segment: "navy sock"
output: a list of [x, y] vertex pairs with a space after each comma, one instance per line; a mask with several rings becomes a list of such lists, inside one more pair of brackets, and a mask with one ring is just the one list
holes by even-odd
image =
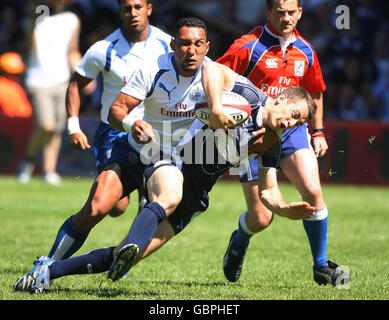
[[249, 230], [245, 221], [245, 216], [247, 212], [246, 210], [239, 218], [238, 231], [235, 233], [233, 241], [232, 248], [238, 251], [242, 254], [246, 251], [249, 245], [250, 241], [250, 239], [255, 233]]
[[108, 271], [113, 261], [113, 253], [114, 247], [110, 247], [108, 248], [102, 248], [91, 251], [86, 254], [77, 257], [67, 258], [69, 259], [55, 261], [49, 266], [50, 276], [51, 280], [59, 278], [63, 276], [79, 274], [98, 273]]
[[72, 221], [72, 217], [69, 217], [63, 224], [59, 230], [57, 236], [48, 256], [55, 260], [67, 259], [80, 249], [80, 248], [84, 243], [88, 236], [89, 232], [85, 232], [78, 230], [75, 226]]
[[324, 219], [316, 221], [304, 220], [303, 221], [304, 228], [308, 237], [310, 245], [314, 263], [314, 269], [316, 270], [322, 266], [325, 266], [328, 260], [326, 254], [327, 240], [328, 216]]
[[136, 218], [132, 226], [129, 234], [126, 240], [126, 244], [132, 243], [137, 244], [140, 252], [141, 252], [151, 239], [156, 231], [160, 222], [162, 222], [166, 217], [166, 213], [164, 209], [156, 202], [149, 202], [139, 214]]

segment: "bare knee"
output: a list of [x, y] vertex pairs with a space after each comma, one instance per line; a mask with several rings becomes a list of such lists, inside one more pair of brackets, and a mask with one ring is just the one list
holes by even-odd
[[120, 199], [115, 205], [109, 212], [108, 214], [112, 217], [117, 217], [122, 215], [126, 210], [128, 206], [129, 202], [129, 197], [125, 197], [125, 198]]
[[176, 208], [180, 202], [182, 198], [182, 193], [178, 191], [171, 193], [162, 195], [155, 200], [157, 202], [163, 207], [166, 213], [166, 215], [170, 215]]
[[306, 201], [312, 205], [318, 207], [322, 207], [324, 203], [321, 186], [320, 183], [307, 183], [309, 184], [304, 184], [303, 188], [299, 190], [301, 194], [304, 201]]

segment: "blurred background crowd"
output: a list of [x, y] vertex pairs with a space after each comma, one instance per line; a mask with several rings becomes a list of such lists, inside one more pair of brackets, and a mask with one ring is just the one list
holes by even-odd
[[[297, 29], [316, 49], [327, 87], [325, 94], [325, 119], [360, 120], [372, 120], [389, 121], [389, 2], [382, 0], [303, 0], [301, 4], [304, 11]], [[215, 59], [222, 55], [235, 39], [255, 27], [266, 23], [265, 11], [266, 7], [266, 0], [153, 0], [154, 9], [151, 19], [151, 23], [170, 33], [175, 22], [179, 17], [191, 15], [199, 17], [207, 23], [211, 43], [210, 58]], [[78, 15], [81, 21], [80, 50], [83, 54], [90, 45], [111, 33], [119, 24], [117, 13], [117, 0], [67, 0], [69, 9]], [[0, 54], [7, 52], [18, 52], [24, 58], [27, 51], [29, 20], [37, 15], [30, 9], [46, 2], [31, 0], [2, 0], [0, 4]], [[339, 16], [335, 9], [340, 5], [346, 5], [350, 10], [350, 29], [341, 29], [336, 28], [336, 20]], [[86, 98], [82, 111], [97, 114], [101, 87], [97, 86], [96, 91]]]

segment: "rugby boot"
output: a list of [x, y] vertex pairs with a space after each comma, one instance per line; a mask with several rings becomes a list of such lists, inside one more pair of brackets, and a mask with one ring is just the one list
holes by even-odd
[[238, 251], [233, 249], [232, 247], [233, 241], [235, 235], [238, 230], [236, 230], [232, 233], [229, 244], [223, 259], [223, 268], [224, 274], [228, 281], [233, 282], [235, 282], [239, 280], [241, 273], [246, 252], [243, 253], [243, 254]]
[[108, 278], [114, 282], [118, 280], [126, 274], [130, 270], [137, 258], [139, 254], [139, 247], [135, 244], [127, 244], [120, 249], [117, 254], [109, 270], [108, 274]]
[[347, 273], [341, 270], [337, 264], [329, 260], [328, 259], [326, 266], [321, 267], [313, 272], [314, 274], [314, 281], [320, 285], [332, 284], [334, 286], [345, 286], [349, 284], [350, 278], [350, 274]]

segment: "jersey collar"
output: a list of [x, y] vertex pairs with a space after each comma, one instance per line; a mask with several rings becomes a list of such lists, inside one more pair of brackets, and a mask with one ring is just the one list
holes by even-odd
[[[176, 76], [177, 83], [179, 83], [179, 79], [180, 75], [179, 75], [177, 67], [175, 61], [175, 57], [174, 52], [171, 56], [171, 63], [175, 72]], [[201, 70], [204, 62], [204, 60], [201, 64], [201, 65], [193, 77], [191, 81], [192, 84], [193, 82]]]
[[[120, 31], [123, 37], [127, 42], [130, 48], [134, 45], [134, 42], [129, 41], [126, 36], [123, 29], [123, 26], [120, 26]], [[151, 24], [150, 26], [149, 24], [148, 34], [146, 38], [143, 42], [144, 43], [144, 47], [145, 47], [148, 40], [149, 39], [152, 32]]]
[[[264, 27], [267, 32], [274, 37], [281, 38], [283, 39], [283, 36], [274, 28], [272, 26], [269, 21]], [[294, 38], [293, 42], [294, 41], [301, 37], [300, 36], [296, 28], [295, 28], [293, 32], [292, 38], [293, 36]]]

